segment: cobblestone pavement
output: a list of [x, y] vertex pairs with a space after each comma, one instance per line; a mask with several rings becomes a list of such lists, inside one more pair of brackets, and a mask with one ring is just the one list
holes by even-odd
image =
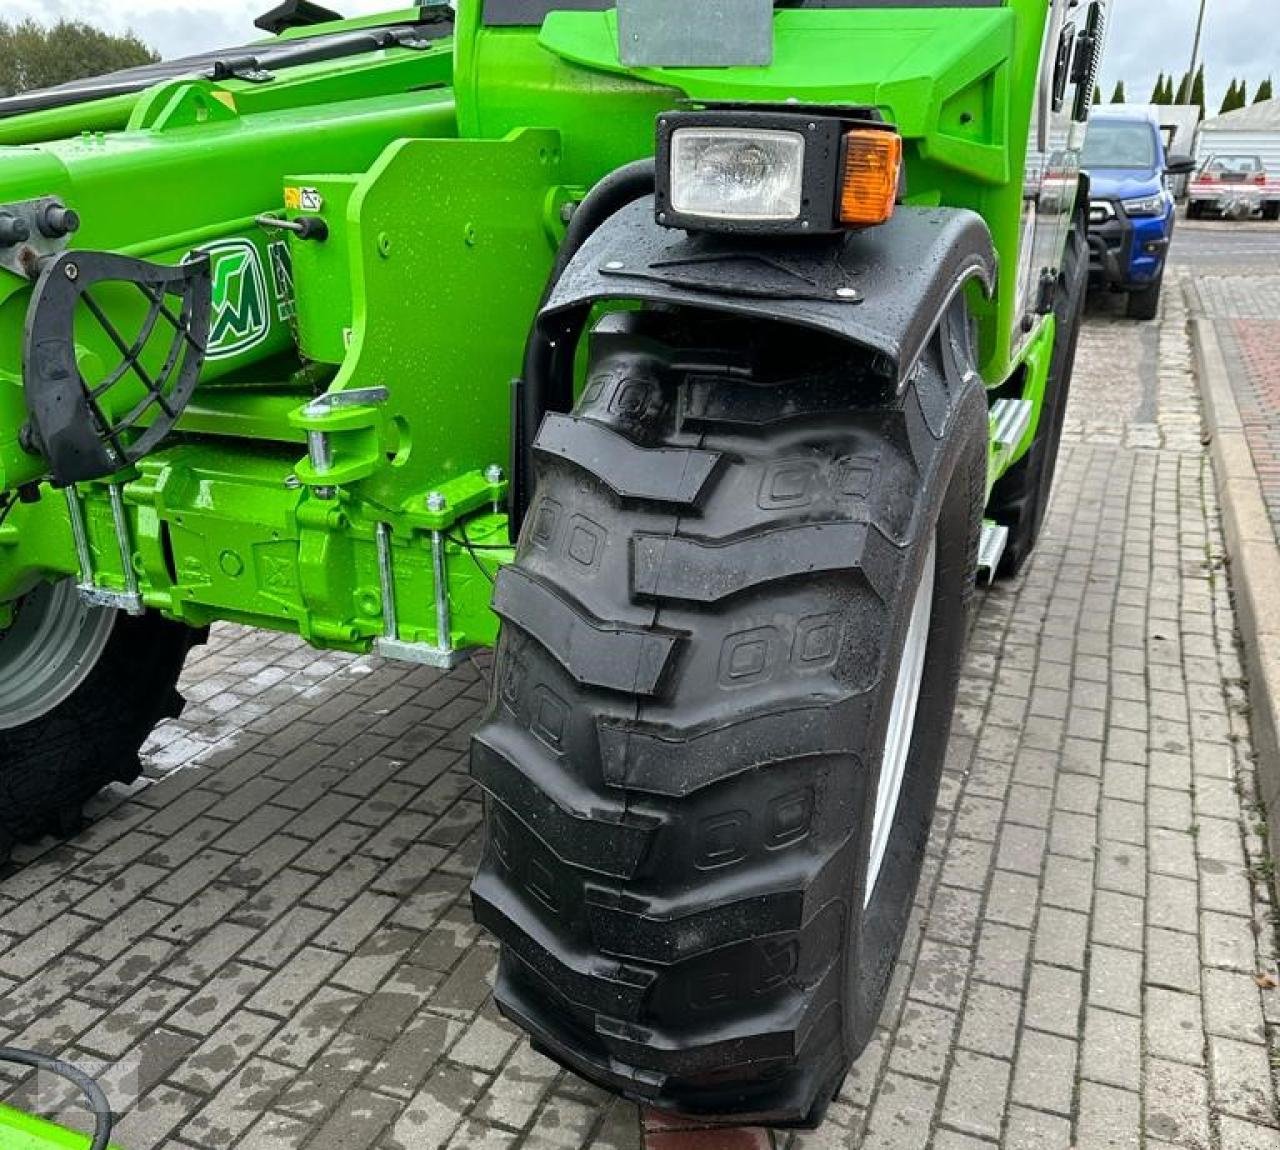
[[[848, 1080], [822, 1131], [777, 1137], [778, 1148], [1085, 1150], [1126, 1147], [1256, 1150], [1280, 1147], [1268, 1027], [1280, 1020], [1266, 863], [1252, 799], [1249, 738], [1211, 471], [1202, 448], [1181, 293], [1170, 292], [1163, 326], [1128, 324], [1102, 309], [1086, 330], [1053, 515], [1028, 575], [983, 597], [925, 877], [882, 1030]], [[480, 804], [464, 773], [467, 732], [485, 700], [485, 659], [449, 675], [311, 652], [295, 642], [219, 627], [184, 675], [192, 708], [151, 740], [145, 784], [100, 802], [93, 825], [73, 842], [29, 851], [0, 880], [0, 1037], [100, 1068], [125, 1116], [118, 1140], [128, 1150], [424, 1150], [641, 1146], [640, 1117], [530, 1052], [486, 1004], [495, 952], [469, 921], [465, 885], [479, 852]], [[655, 1150], [767, 1145], [766, 1135], [654, 1136]], [[52, 1104], [51, 1089], [19, 1088], [26, 1104]]]
[[1280, 542], [1280, 275], [1248, 276], [1211, 275], [1197, 279], [1196, 288], [1204, 315], [1214, 323], [1227, 363], [1237, 403], [1272, 524]]

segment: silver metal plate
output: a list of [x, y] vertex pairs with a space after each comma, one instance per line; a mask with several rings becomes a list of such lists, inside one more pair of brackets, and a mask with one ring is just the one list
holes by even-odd
[[708, 67], [769, 66], [773, 60], [773, 0], [618, 0], [620, 58], [623, 65], [634, 67]]
[[992, 437], [995, 443], [1005, 450], [1010, 451], [1016, 448], [1022, 441], [1030, 424], [1034, 411], [1033, 402], [1026, 400], [1000, 399], [992, 406], [990, 415], [993, 426]]
[[87, 584], [81, 584], [77, 587], [81, 598], [88, 606], [108, 608], [123, 611], [132, 616], [140, 616], [146, 614], [146, 607], [140, 594], [116, 591]]
[[462, 664], [471, 654], [470, 650], [456, 649], [445, 651], [423, 644], [417, 644], [384, 638], [375, 639], [374, 646], [375, 653], [386, 659], [395, 661], [427, 666], [443, 670], [451, 670]]
[[989, 585], [993, 583], [1008, 542], [1010, 533], [1009, 527], [991, 522], [985, 522], [982, 529], [978, 560], [978, 574], [986, 576]]

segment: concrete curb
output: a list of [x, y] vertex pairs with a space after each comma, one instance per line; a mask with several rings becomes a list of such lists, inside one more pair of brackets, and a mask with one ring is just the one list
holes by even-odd
[[[1280, 547], [1270, 520], [1214, 323], [1201, 316], [1192, 320], [1198, 375], [1208, 431], [1211, 435], [1210, 452], [1217, 480], [1230, 573], [1244, 646], [1261, 794], [1266, 804], [1271, 843], [1280, 843]], [[1188, 302], [1193, 314], [1200, 310], [1193, 289], [1188, 288]]]

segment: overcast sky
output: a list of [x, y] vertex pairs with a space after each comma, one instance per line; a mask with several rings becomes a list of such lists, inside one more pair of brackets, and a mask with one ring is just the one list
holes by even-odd
[[[32, 16], [47, 21], [63, 16], [82, 18], [115, 31], [131, 28], [165, 56], [243, 43], [261, 35], [251, 24], [254, 16], [274, 5], [271, 0], [0, 0], [0, 13], [9, 18]], [[1113, 21], [1104, 80], [1108, 99], [1116, 79], [1125, 79], [1130, 99], [1147, 100], [1159, 70], [1184, 71], [1189, 61], [1199, 0], [1113, 0]], [[1277, 0], [1208, 0], [1204, 51], [1212, 112], [1216, 110], [1231, 77], [1242, 75], [1249, 79], [1250, 92], [1269, 73], [1280, 83], [1280, 21], [1277, 17]], [[398, 6], [398, 0], [324, 0], [326, 5], [349, 15], [381, 11]]]

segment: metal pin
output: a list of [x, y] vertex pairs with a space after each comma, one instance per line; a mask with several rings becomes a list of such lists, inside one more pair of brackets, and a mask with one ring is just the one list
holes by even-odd
[[447, 654], [452, 650], [451, 629], [451, 617], [447, 578], [445, 547], [445, 542], [442, 532], [435, 530], [432, 534], [432, 552], [438, 639], [437, 645], [440, 652]]
[[[333, 460], [332, 448], [328, 435], [321, 431], [308, 431], [308, 453], [313, 472], [320, 477], [332, 470]], [[313, 491], [316, 498], [325, 501], [333, 500], [337, 492], [332, 485], [314, 486]]]
[[109, 495], [122, 564], [125, 589], [129, 602], [127, 608], [131, 614], [141, 614], [143, 609], [139, 593], [139, 586], [136, 572], [133, 565], [133, 551], [121, 486], [113, 483], [109, 488]]
[[322, 475], [328, 473], [332, 468], [333, 462], [332, 449], [327, 435], [320, 431], [308, 431], [308, 449], [309, 457], [313, 470], [318, 474]]
[[378, 523], [376, 527], [376, 537], [384, 623], [384, 633], [386, 638], [393, 641], [398, 639], [398, 624], [390, 526], [384, 523]]
[[73, 485], [66, 488], [65, 492], [75, 548], [80, 572], [80, 582], [82, 587], [92, 587], [94, 583], [94, 571], [85, 518], [77, 488]]

